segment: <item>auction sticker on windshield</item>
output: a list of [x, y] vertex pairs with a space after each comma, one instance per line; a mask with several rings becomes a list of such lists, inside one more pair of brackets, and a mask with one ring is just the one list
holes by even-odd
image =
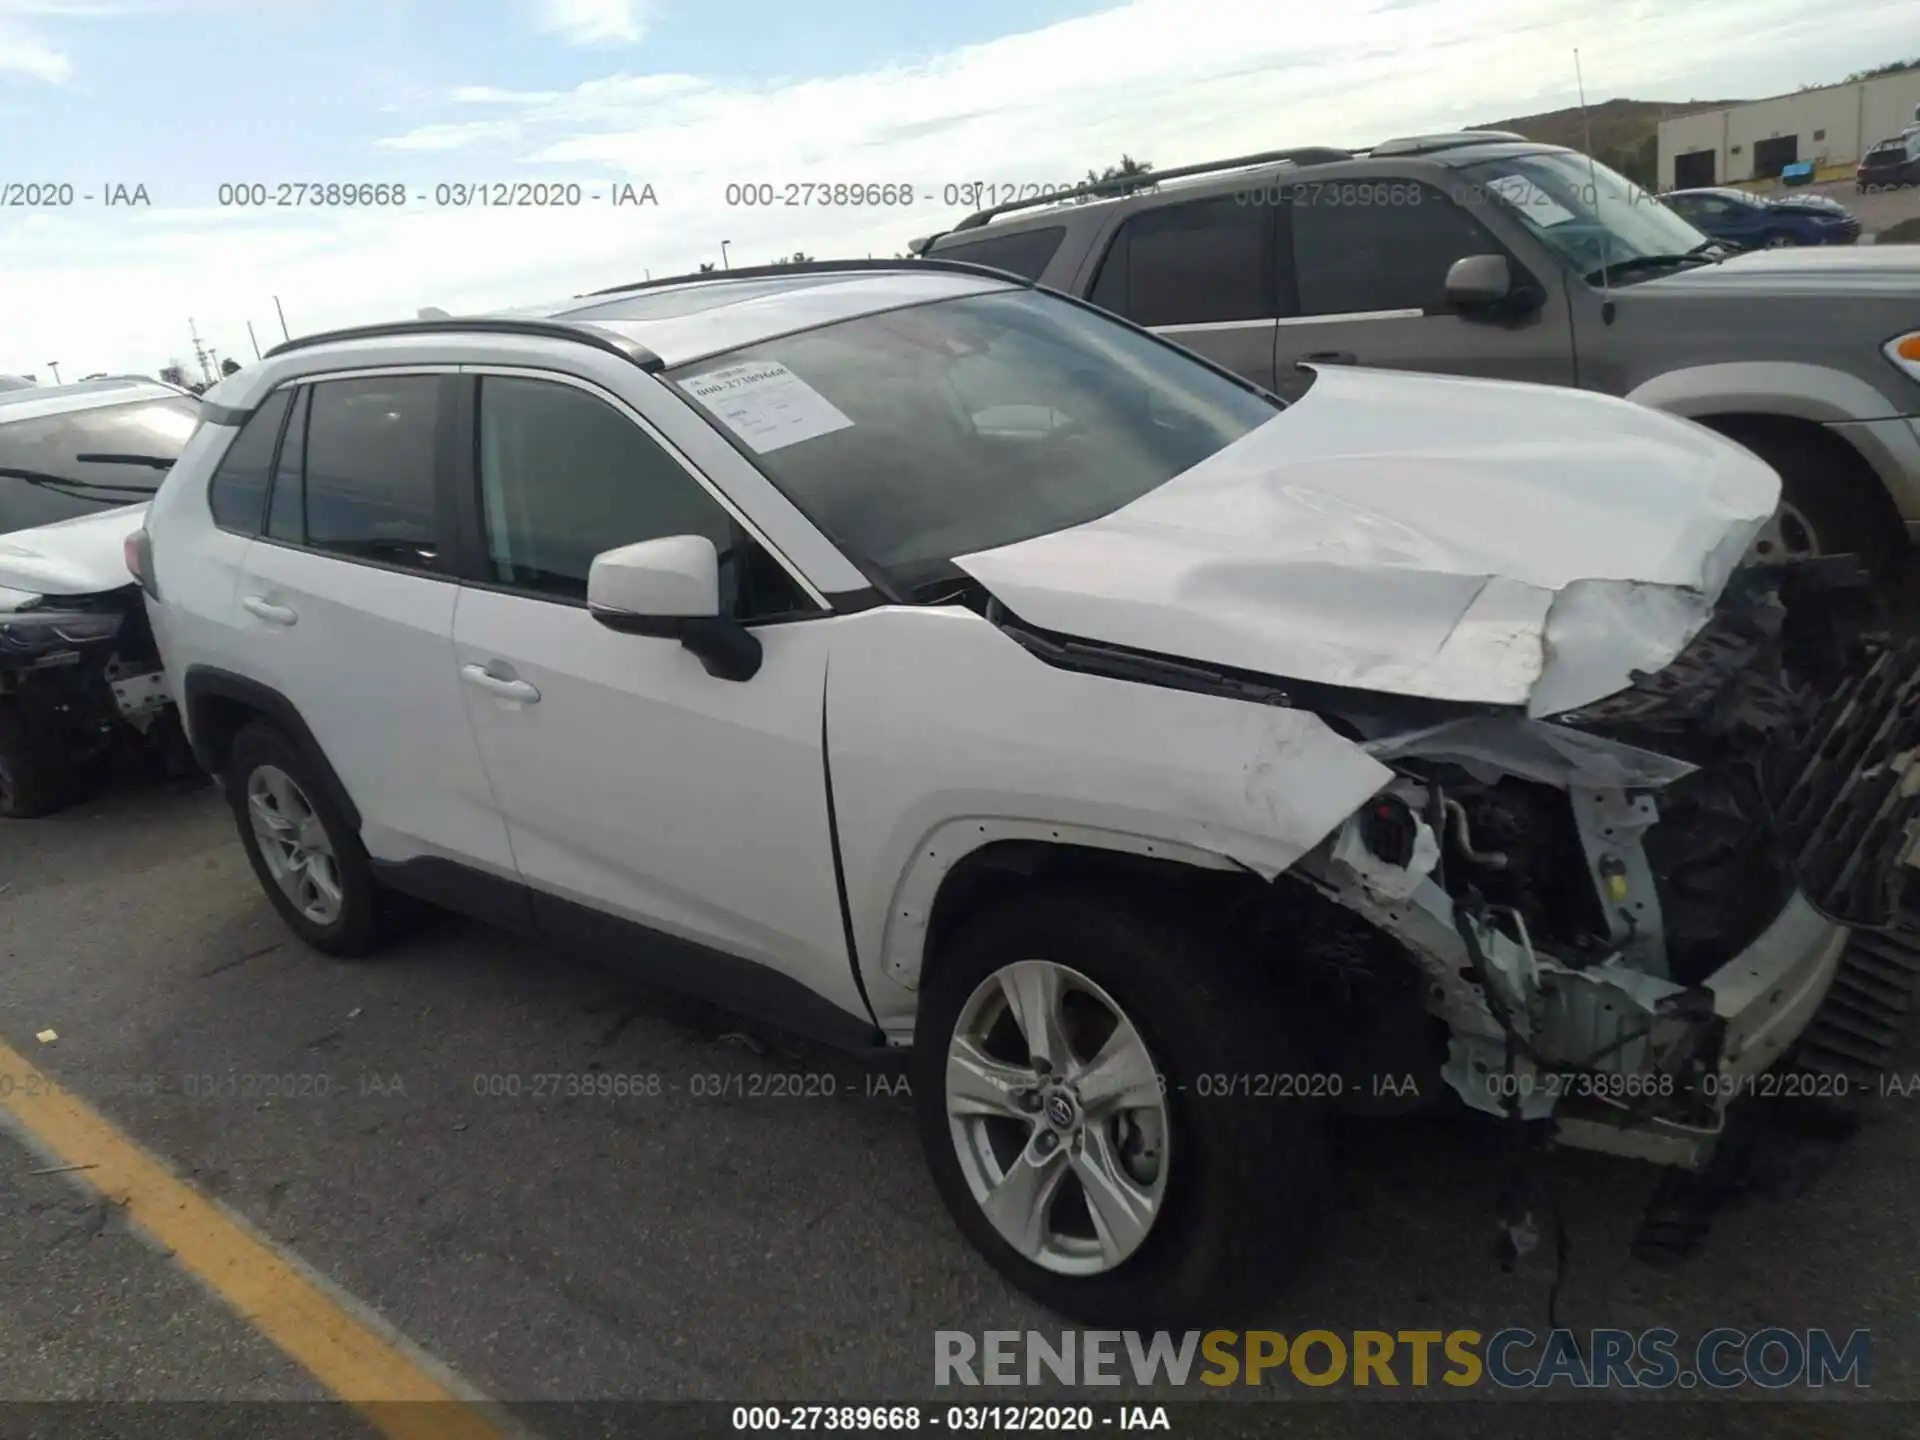
[[1486, 189], [1501, 196], [1517, 209], [1532, 223], [1543, 228], [1552, 226], [1574, 218], [1573, 213], [1556, 202], [1540, 187], [1528, 178], [1517, 175], [1504, 175], [1486, 182]]
[[706, 407], [757, 453], [765, 454], [798, 442], [850, 427], [853, 421], [778, 361], [752, 361], [734, 364], [678, 381], [680, 387]]

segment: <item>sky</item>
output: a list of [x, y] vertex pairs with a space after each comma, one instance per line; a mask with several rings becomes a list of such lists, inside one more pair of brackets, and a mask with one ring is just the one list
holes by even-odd
[[[0, 0], [0, 373], [147, 373], [192, 355], [190, 324], [217, 353], [245, 362], [281, 338], [276, 296], [291, 334], [378, 320], [530, 304], [715, 263], [762, 264], [791, 253], [891, 256], [967, 213], [949, 186], [1066, 183], [1129, 154], [1162, 167], [1298, 144], [1357, 144], [1573, 105], [1578, 47], [1588, 100], [1762, 97], [1910, 55], [1915, 45], [1913, 0], [1800, 0], [1074, 0], [841, 0], [814, 6], [754, 0]], [[914, 203], [873, 208], [728, 204], [738, 187], [896, 184]], [[396, 186], [397, 206], [282, 205], [328, 184]], [[523, 181], [573, 205], [480, 206]]]

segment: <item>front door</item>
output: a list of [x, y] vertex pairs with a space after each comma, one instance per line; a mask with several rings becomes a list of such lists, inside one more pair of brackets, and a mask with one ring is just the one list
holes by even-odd
[[[1344, 364], [1568, 385], [1575, 380], [1573, 336], [1558, 275], [1527, 275], [1505, 245], [1463, 207], [1431, 185], [1411, 178], [1322, 184], [1301, 183], [1289, 189], [1278, 232], [1280, 319], [1276, 327], [1274, 365], [1281, 394], [1298, 395], [1307, 381], [1298, 365]], [[1455, 260], [1477, 254], [1506, 254], [1518, 284], [1530, 283], [1545, 293], [1545, 303], [1511, 317], [1465, 315], [1447, 304], [1446, 276]]]
[[[861, 1007], [849, 965], [832, 859], [822, 732], [829, 618], [687, 466], [610, 395], [561, 379], [485, 374], [475, 377], [483, 570], [459, 594], [449, 678], [457, 676], [525, 880], [536, 890], [535, 910], [560, 931], [596, 911], [773, 968], [856, 1014]], [[616, 632], [596, 622], [584, 605], [592, 557], [632, 542], [678, 534], [709, 535], [722, 557], [723, 604], [729, 614], [755, 624], [765, 654], [760, 671], [744, 683], [715, 678], [678, 641]]]

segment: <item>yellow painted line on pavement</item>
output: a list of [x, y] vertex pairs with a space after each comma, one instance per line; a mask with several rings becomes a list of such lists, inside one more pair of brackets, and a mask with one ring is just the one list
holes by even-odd
[[410, 1355], [405, 1341], [368, 1315], [355, 1314], [356, 1303], [326, 1286], [245, 1224], [180, 1178], [97, 1112], [0, 1040], [0, 1104], [22, 1131], [75, 1173], [162, 1247], [335, 1396], [355, 1406], [378, 1432], [395, 1440], [504, 1440], [518, 1429], [485, 1413], [488, 1404], [424, 1356]]

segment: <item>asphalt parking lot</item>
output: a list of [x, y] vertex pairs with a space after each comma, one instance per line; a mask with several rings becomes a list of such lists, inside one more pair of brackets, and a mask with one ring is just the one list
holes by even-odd
[[[925, 1175], [907, 1099], [859, 1066], [664, 994], [582, 959], [539, 952], [458, 919], [433, 917], [378, 961], [333, 962], [291, 939], [256, 888], [218, 791], [132, 778], [60, 817], [0, 827], [0, 1048], [52, 1078], [341, 1300], [471, 1387], [550, 1435], [582, 1419], [536, 1402], [640, 1400], [954, 1400], [931, 1383], [934, 1331], [1064, 1328], [1004, 1286], [951, 1228]], [[1887, 1095], [1854, 1140], [1721, 1218], [1703, 1254], [1670, 1270], [1632, 1262], [1626, 1250], [1655, 1176], [1639, 1166], [1575, 1154], [1557, 1159], [1572, 1249], [1558, 1317], [1567, 1326], [1872, 1330], [1872, 1389], [1824, 1397], [1819, 1434], [1911, 1434], [1920, 1392], [1920, 1263], [1913, 1198], [1920, 1183], [1920, 1099]], [[93, 1399], [222, 1403], [179, 1416], [183, 1434], [214, 1434], [224, 1413], [245, 1433], [321, 1433], [308, 1411], [246, 1409], [239, 1401], [318, 1401], [327, 1389], [236, 1308], [234, 1283], [191, 1276], [81, 1170], [39, 1175], [60, 1158], [21, 1131], [0, 1134], [0, 1402]], [[1545, 1327], [1550, 1245], [1509, 1276], [1493, 1260], [1493, 1204], [1503, 1173], [1494, 1137], [1462, 1122], [1372, 1122], [1347, 1133], [1344, 1192], [1331, 1245], [1271, 1320], [1280, 1330]], [[1519, 1406], [1456, 1395], [1380, 1410], [1374, 1392], [1287, 1387], [1265, 1397], [1288, 1405], [1289, 1434], [1506, 1434]], [[1753, 1403], [1640, 1407], [1634, 1428], [1753, 1435], [1812, 1434], [1802, 1408], [1762, 1396]], [[534, 1098], [532, 1076], [631, 1076], [624, 1096]], [[1613, 1432], [1615, 1407], [1561, 1393], [1552, 1425], [1565, 1434]], [[797, 1069], [823, 1076], [802, 1095], [754, 1098], [747, 1077]], [[1269, 1433], [1276, 1411], [1235, 1407], [1236, 1433]], [[0, 1434], [23, 1432], [40, 1412], [0, 1403]], [[156, 1433], [156, 1416], [131, 1407], [114, 1433]], [[326, 1422], [366, 1434], [344, 1410]]]

